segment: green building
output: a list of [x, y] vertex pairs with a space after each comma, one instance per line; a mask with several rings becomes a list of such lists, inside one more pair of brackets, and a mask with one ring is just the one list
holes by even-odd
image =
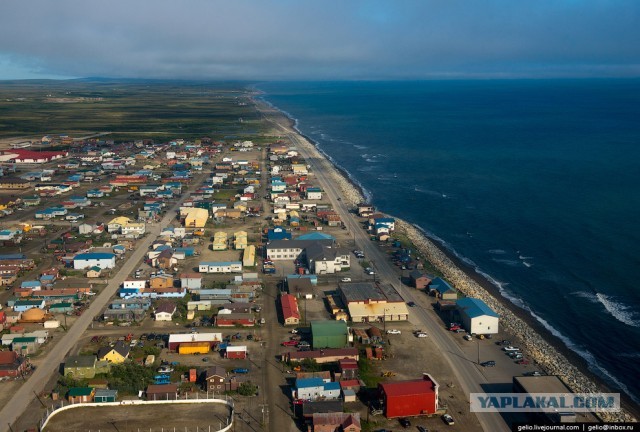
[[70, 376], [77, 379], [86, 378], [94, 378], [96, 374], [96, 366], [97, 360], [96, 356], [90, 355], [80, 355], [78, 356], [70, 356], [64, 364], [64, 376]]
[[341, 320], [335, 321], [330, 321], [311, 321], [312, 344], [314, 349], [327, 348], [342, 348], [347, 346], [348, 338], [348, 331], [346, 322]]

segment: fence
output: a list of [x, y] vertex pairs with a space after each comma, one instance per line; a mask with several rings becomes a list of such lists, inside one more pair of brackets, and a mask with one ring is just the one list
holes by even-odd
[[[156, 400], [152, 401], [134, 400], [129, 400], [117, 402], [89, 403], [83, 403], [63, 405], [58, 407], [54, 407], [51, 411], [48, 409], [39, 426], [39, 430], [43, 431], [49, 421], [52, 417], [60, 412], [76, 408], [91, 407], [123, 407], [137, 405], [155, 405], [206, 403], [225, 404], [230, 410], [230, 412], [225, 425], [216, 430], [212, 430], [210, 425], [206, 428], [198, 428], [197, 426], [195, 431], [185, 428], [183, 432], [227, 432], [233, 427], [234, 417], [234, 409], [235, 405], [231, 396], [224, 399], [208, 398], [181, 399], [173, 400]], [[162, 428], [162, 432], [182, 432], [182, 428], [177, 428]], [[147, 429], [141, 430], [139, 428], [138, 432], [145, 432]]]

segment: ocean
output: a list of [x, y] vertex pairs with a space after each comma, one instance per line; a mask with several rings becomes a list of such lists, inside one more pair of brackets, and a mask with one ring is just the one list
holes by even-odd
[[480, 80], [474, 81], [368, 82], [310, 82], [262, 83], [263, 98], [296, 120], [298, 129], [313, 140], [323, 152], [360, 184], [377, 208], [415, 224], [495, 284], [506, 298], [526, 310], [580, 356], [610, 385], [640, 401], [640, 288], [637, 282], [640, 259], [640, 80]]

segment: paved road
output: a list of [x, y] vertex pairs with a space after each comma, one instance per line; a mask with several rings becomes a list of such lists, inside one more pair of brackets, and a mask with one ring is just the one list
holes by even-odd
[[[153, 225], [148, 225], [148, 234], [137, 246], [130, 257], [123, 263], [121, 268], [99, 295], [94, 298], [89, 307], [77, 320], [60, 341], [56, 344], [42, 361], [41, 366], [36, 369], [32, 375], [19, 389], [0, 411], [0, 432], [9, 431], [10, 426], [20, 417], [33, 399], [35, 395], [43, 391], [45, 385], [53, 374], [57, 373], [60, 365], [69, 351], [73, 348], [96, 316], [100, 314], [122, 283], [135, 268], [142, 259], [152, 243], [159, 235], [162, 228], [171, 222], [175, 217], [181, 201], [177, 201], [173, 207], [169, 209], [161, 222]], [[203, 174], [195, 177], [188, 191], [183, 195], [183, 199], [189, 196], [191, 190], [200, 185], [203, 178]]]
[[[309, 152], [301, 136], [276, 122], [277, 127], [296, 145], [298, 150], [312, 168], [313, 172], [324, 190], [325, 195], [331, 202], [334, 208], [339, 214], [342, 220], [353, 235], [358, 249], [364, 251], [370, 262], [374, 262], [376, 270], [381, 281], [391, 283], [399, 292], [406, 301], [416, 301], [413, 296], [415, 292], [400, 284], [398, 275], [391, 265], [388, 259], [373, 242], [369, 241], [369, 236], [359, 225], [357, 220], [342, 201], [338, 200], [339, 194], [328, 175], [320, 166], [320, 161]], [[473, 392], [483, 392], [481, 385], [489, 383], [479, 370], [478, 366], [466, 359], [465, 355], [457, 344], [447, 336], [441, 322], [422, 309], [418, 308], [412, 311], [411, 321], [426, 330], [438, 348], [450, 365], [466, 394]], [[500, 415], [491, 413], [486, 413], [477, 416], [484, 430], [489, 432], [508, 431], [511, 430]]]

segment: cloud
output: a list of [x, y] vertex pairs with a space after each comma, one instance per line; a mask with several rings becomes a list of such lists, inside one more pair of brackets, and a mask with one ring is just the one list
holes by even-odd
[[336, 1], [310, 2], [289, 0], [269, 1], [252, 0], [226, 1], [192, 0], [184, 2], [149, 0], [100, 2], [71, 0], [35, 0], [27, 2], [5, 2], [0, 19], [0, 61], [12, 66], [4, 70], [14, 75], [21, 70], [27, 75], [231, 79], [344, 79], [425, 78], [437, 76], [637, 76], [640, 72], [640, 25], [640, 3], [635, 0], [604, 1], [542, 1], [529, 2], [440, 0]]

